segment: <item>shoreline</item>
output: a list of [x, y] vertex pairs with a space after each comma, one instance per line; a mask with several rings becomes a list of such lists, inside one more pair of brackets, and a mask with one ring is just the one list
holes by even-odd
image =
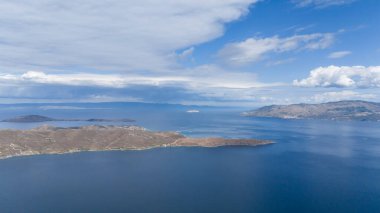
[[21, 157], [25, 157], [42, 156], [47, 155], [45, 156], [64, 155], [74, 154], [85, 153], [106, 152], [115, 152], [120, 151], [118, 152], [135, 151], [141, 151], [157, 149], [163, 148], [161, 149], [172, 148], [203, 148], [210, 149], [228, 147], [252, 147], [250, 148], [269, 145], [274, 144], [277, 142], [269, 141], [266, 143], [259, 144], [253, 145], [231, 145], [209, 146], [160, 146], [143, 148], [131, 149], [117, 149], [97, 150], [83, 150], [73, 151], [58, 153], [46, 153], [26, 154], [19, 155], [5, 156], [0, 156], [0, 161], [3, 160]]

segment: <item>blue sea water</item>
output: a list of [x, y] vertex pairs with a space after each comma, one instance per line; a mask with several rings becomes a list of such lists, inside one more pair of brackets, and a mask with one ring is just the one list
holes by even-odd
[[[61, 118], [132, 118], [137, 120], [136, 124], [155, 131], [162, 130], [178, 131], [193, 137], [204, 137], [213, 136], [233, 138], [257, 138], [274, 140], [276, 144], [258, 147], [184, 148], [162, 148], [139, 151], [87, 152], [71, 154], [19, 157], [0, 160], [0, 212], [185, 212], [362, 212], [380, 212], [380, 122], [350, 122], [270, 119], [241, 117], [239, 113], [244, 109], [203, 107], [190, 107], [171, 105], [108, 103], [109, 104], [72, 104], [68, 107], [48, 107], [41, 105], [3, 105], [0, 110], [0, 119], [27, 114], [37, 114]], [[0, 123], [0, 128], [11, 128], [28, 129], [40, 124], [18, 124]], [[75, 126], [89, 124], [85, 122], [48, 122], [48, 124], [59, 126]], [[200, 113], [185, 113], [192, 108], [199, 109]]]

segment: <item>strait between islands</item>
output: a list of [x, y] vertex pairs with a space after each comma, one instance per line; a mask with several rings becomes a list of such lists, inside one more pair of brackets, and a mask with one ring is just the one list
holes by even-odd
[[266, 140], [246, 139], [203, 138], [189, 138], [175, 132], [153, 132], [137, 126], [103, 126], [95, 125], [78, 127], [64, 128], [48, 126], [47, 125], [28, 130], [18, 130], [8, 129], [0, 130], [0, 159], [18, 156], [36, 155], [43, 154], [60, 154], [87, 151], [133, 150], [140, 150], [161, 147], [192, 147], [196, 146], [203, 147], [236, 146], [254, 146], [271, 144], [274, 142]]

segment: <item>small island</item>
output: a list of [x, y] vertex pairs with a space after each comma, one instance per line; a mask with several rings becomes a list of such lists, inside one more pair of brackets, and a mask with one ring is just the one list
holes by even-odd
[[20, 130], [8, 129], [0, 130], [0, 158], [7, 158], [17, 156], [22, 156], [44, 154], [60, 154], [87, 151], [129, 150], [140, 150], [161, 147], [192, 147], [196, 146], [203, 147], [236, 146], [254, 146], [270, 144], [274, 142], [266, 140], [246, 139], [205, 138], [190, 138], [176, 132], [157, 132], [146, 130], [145, 128], [134, 126], [104, 126], [96, 125], [77, 127], [63, 128], [44, 125], [40, 127], [28, 130]]

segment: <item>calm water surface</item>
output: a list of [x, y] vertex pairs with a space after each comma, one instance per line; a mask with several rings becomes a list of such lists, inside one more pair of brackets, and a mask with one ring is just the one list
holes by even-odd
[[[0, 160], [0, 212], [164, 212], [345, 212], [380, 212], [380, 123], [372, 122], [351, 122], [263, 119], [241, 117], [237, 109], [202, 108], [200, 113], [189, 114], [186, 107], [177, 106], [133, 105], [116, 105], [106, 104], [101, 106], [85, 106], [92, 109], [47, 109], [40, 106], [4, 107], [0, 110], [0, 119], [31, 113], [64, 118], [135, 118], [138, 124], [153, 130], [179, 131], [186, 135], [197, 137], [214, 136], [236, 138], [258, 138], [275, 140], [276, 144], [259, 147], [184, 148], [163, 148], [140, 151], [118, 151], [20, 157]], [[0, 128], [32, 128], [38, 124], [14, 124], [0, 123]], [[85, 122], [52, 122], [51, 125], [62, 126], [75, 126], [89, 124]]]

